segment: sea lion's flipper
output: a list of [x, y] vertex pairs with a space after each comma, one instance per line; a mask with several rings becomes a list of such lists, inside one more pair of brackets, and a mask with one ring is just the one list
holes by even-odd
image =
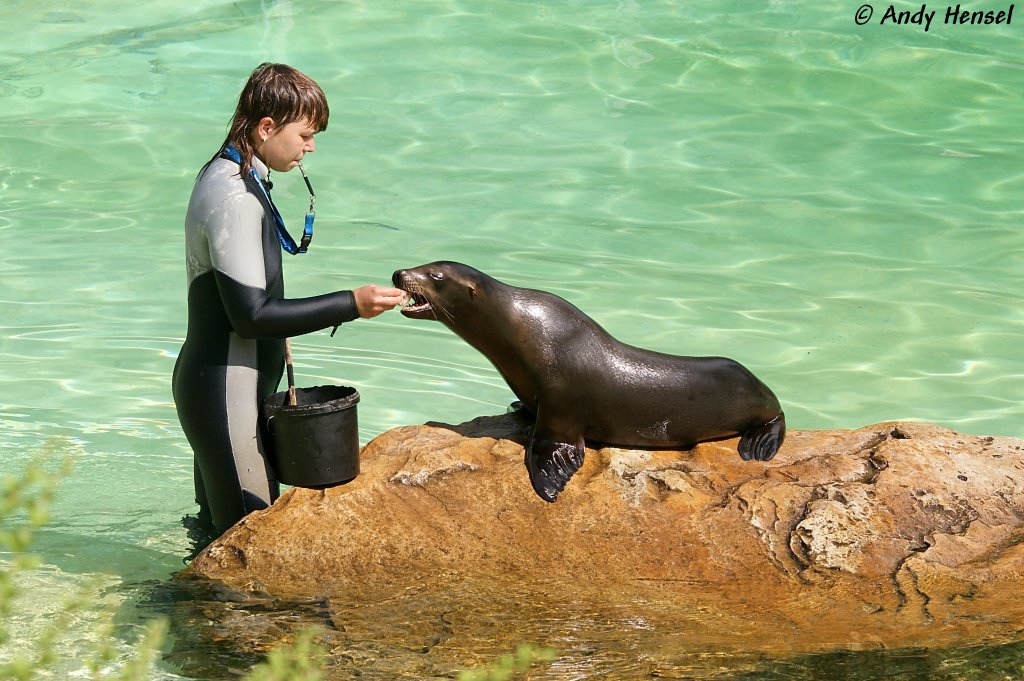
[[784, 413], [780, 414], [767, 423], [742, 433], [738, 448], [741, 457], [745, 460], [752, 460], [767, 461], [773, 458], [783, 442], [786, 430]]
[[574, 474], [583, 464], [585, 451], [584, 441], [581, 435], [575, 443], [559, 442], [540, 437], [532, 436], [527, 446], [525, 461], [532, 485], [537, 494], [546, 501], [553, 502]]

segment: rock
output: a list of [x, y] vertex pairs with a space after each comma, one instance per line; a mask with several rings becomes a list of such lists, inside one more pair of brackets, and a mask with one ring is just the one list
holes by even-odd
[[527, 424], [515, 415], [479, 418], [458, 426], [438, 424], [393, 429], [372, 441], [361, 452], [361, 475], [351, 483], [326, 490], [291, 489], [267, 510], [249, 515], [199, 555], [184, 574], [213, 579], [240, 590], [294, 598], [329, 597], [378, 583], [401, 588], [431, 580], [480, 580], [528, 594], [551, 589], [642, 603], [649, 608], [685, 608], [740, 631], [751, 649], [783, 635], [792, 650], [850, 647], [937, 646], [1011, 636], [1024, 626], [1024, 440], [970, 436], [925, 423], [884, 423], [853, 430], [791, 431], [779, 454], [770, 463], [741, 461], [735, 439], [701, 444], [687, 452], [587, 449], [585, 464], [554, 505], [533, 494], [523, 462]]

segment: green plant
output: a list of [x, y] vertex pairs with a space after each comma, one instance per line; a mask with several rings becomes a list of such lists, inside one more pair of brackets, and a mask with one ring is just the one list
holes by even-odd
[[[33, 459], [20, 475], [4, 475], [0, 488], [0, 546], [12, 554], [11, 566], [0, 569], [0, 646], [10, 641], [10, 633], [6, 624], [13, 612], [17, 591], [14, 579], [18, 573], [38, 566], [38, 559], [26, 552], [35, 531], [49, 520], [50, 508], [59, 481], [70, 472], [71, 464], [67, 459], [58, 471], [49, 471], [45, 464], [55, 443], [51, 440], [42, 454]], [[69, 616], [65, 615], [52, 623], [40, 637], [34, 650], [0, 666], [0, 679], [33, 679], [35, 669], [51, 665], [56, 659], [55, 644], [60, 634], [69, 625]]]
[[467, 670], [459, 673], [456, 681], [509, 681], [521, 676], [533, 665], [554, 660], [557, 652], [552, 648], [539, 647], [529, 644], [520, 644], [514, 653], [501, 655], [494, 663], [485, 668], [477, 670]]
[[[39, 559], [28, 552], [35, 532], [49, 521], [51, 507], [59, 484], [72, 470], [71, 458], [64, 456], [56, 467], [52, 463], [65, 442], [58, 438], [52, 438], [45, 443], [40, 454], [34, 457], [20, 474], [4, 474], [0, 486], [0, 548], [10, 552], [12, 557], [8, 565], [0, 567], [0, 646], [10, 642], [10, 633], [6, 623], [14, 612], [18, 591], [16, 583], [17, 574], [38, 567]], [[73, 627], [76, 614], [85, 611], [90, 606], [89, 587], [85, 586], [66, 600], [58, 614], [27, 650], [0, 666], [0, 679], [16, 681], [30, 681], [41, 676], [58, 661], [57, 644]], [[155, 657], [160, 648], [167, 629], [167, 621], [160, 619], [149, 622], [140, 642], [134, 647], [134, 656], [115, 672], [107, 673], [115, 661], [116, 652], [110, 644], [113, 632], [113, 612], [104, 612], [98, 633], [100, 642], [90, 656], [86, 666], [94, 679], [115, 679], [119, 681], [142, 681], [148, 678]]]
[[319, 681], [323, 679], [322, 669], [326, 654], [326, 649], [316, 641], [320, 631], [316, 628], [311, 628], [300, 631], [292, 645], [280, 645], [271, 650], [265, 662], [258, 665], [245, 677], [245, 681]]

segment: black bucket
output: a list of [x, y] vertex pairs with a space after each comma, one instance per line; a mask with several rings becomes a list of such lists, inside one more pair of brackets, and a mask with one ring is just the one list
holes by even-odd
[[296, 406], [288, 405], [288, 392], [278, 392], [266, 398], [263, 404], [263, 412], [269, 435], [269, 460], [280, 482], [296, 487], [323, 488], [349, 481], [359, 474], [359, 449], [356, 405], [360, 396], [354, 388], [343, 386], [318, 386], [296, 389]]

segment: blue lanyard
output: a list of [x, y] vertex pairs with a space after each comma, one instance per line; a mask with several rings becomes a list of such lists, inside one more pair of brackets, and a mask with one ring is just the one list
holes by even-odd
[[[251, 176], [271, 207], [279, 240], [283, 249], [291, 254], [306, 253], [313, 236], [313, 227], [314, 215], [311, 202], [311, 210], [306, 214], [303, 234], [300, 245], [296, 243], [287, 230], [279, 212], [256, 169], [254, 167], [250, 172]], [[227, 144], [223, 151], [223, 155], [236, 163], [241, 164], [241, 156], [238, 150], [233, 145]]]

